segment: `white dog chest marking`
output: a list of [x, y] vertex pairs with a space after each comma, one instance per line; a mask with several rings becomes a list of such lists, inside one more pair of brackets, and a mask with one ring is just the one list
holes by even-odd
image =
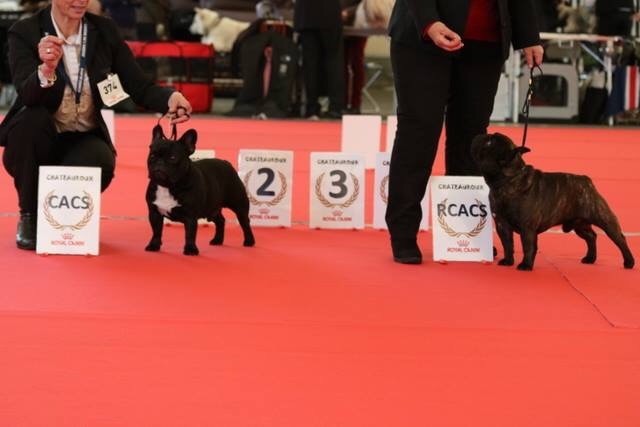
[[156, 196], [153, 204], [156, 205], [159, 211], [163, 216], [167, 216], [171, 211], [174, 207], [181, 206], [177, 201], [171, 194], [168, 188], [161, 186], [157, 186], [157, 189], [155, 195]]

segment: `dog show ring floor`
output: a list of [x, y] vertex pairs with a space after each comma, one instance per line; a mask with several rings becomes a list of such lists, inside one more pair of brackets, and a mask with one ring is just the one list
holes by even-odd
[[[183, 226], [165, 227], [164, 245], [158, 254], [143, 251], [151, 235], [144, 196], [147, 183], [146, 157], [156, 116], [116, 116], [116, 178], [101, 199], [100, 256], [43, 256], [15, 248], [16, 198], [10, 176], [0, 173], [0, 268], [2, 272], [0, 308], [0, 426], [486, 426], [523, 427], [556, 426], [631, 427], [640, 425], [640, 268], [624, 270], [619, 250], [599, 231], [597, 261], [593, 266], [579, 263], [586, 249], [579, 237], [554, 230], [541, 235], [534, 271], [524, 272], [494, 264], [432, 262], [431, 231], [418, 236], [425, 260], [422, 265], [399, 265], [392, 260], [387, 232], [367, 227], [363, 230], [319, 230], [309, 228], [309, 153], [340, 150], [340, 121], [256, 121], [195, 116], [187, 125], [199, 131], [198, 149], [215, 149], [216, 156], [237, 165], [238, 149], [294, 150], [293, 227], [285, 228], [254, 227], [256, 247], [242, 247], [242, 232], [229, 212], [224, 246], [208, 246], [214, 228], [201, 226], [198, 233], [199, 257], [182, 256]], [[640, 255], [640, 137], [637, 129], [531, 126], [526, 161], [545, 171], [562, 171], [590, 175], [618, 217], [637, 260]], [[491, 125], [490, 129], [520, 140], [523, 127]], [[440, 152], [433, 174], [443, 174], [443, 160]], [[365, 223], [372, 223], [372, 206], [367, 203]], [[367, 173], [367, 191], [371, 193], [371, 174]], [[523, 255], [516, 244], [516, 260]]]

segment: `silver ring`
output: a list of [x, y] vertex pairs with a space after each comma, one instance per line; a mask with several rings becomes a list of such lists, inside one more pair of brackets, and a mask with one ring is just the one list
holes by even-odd
[[51, 53], [51, 48], [46, 48], [46, 53], [49, 54]]

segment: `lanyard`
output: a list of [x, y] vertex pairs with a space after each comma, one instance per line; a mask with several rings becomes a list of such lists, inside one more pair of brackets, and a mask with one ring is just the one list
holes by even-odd
[[64, 67], [63, 68], [65, 78], [67, 83], [74, 93], [76, 106], [80, 104], [80, 100], [84, 84], [84, 80], [86, 73], [86, 61], [87, 39], [87, 26], [83, 18], [81, 25], [81, 42], [79, 66], [78, 74], [75, 87], [72, 84], [70, 78], [67, 73]]

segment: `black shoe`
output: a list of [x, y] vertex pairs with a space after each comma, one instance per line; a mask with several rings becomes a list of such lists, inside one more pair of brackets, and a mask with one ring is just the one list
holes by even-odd
[[36, 250], [36, 233], [37, 227], [35, 215], [30, 213], [21, 213], [17, 228], [16, 243], [18, 248], [26, 250]]
[[415, 239], [398, 239], [391, 242], [394, 261], [403, 264], [422, 264], [422, 255]]

